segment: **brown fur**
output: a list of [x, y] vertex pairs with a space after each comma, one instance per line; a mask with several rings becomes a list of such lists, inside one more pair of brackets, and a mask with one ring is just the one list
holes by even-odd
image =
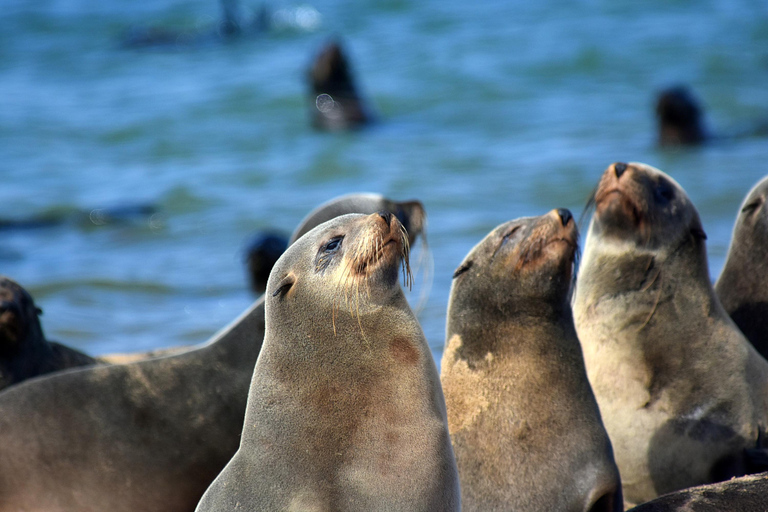
[[56, 342], [50, 342], [45, 338], [39, 318], [40, 311], [27, 291], [17, 283], [9, 278], [0, 276], [0, 390], [34, 377], [66, 369], [96, 364], [97, 360], [81, 352]]
[[460, 475], [463, 511], [616, 511], [622, 508], [619, 476], [595, 400], [588, 383], [568, 301], [577, 242], [577, 228], [568, 211], [554, 211], [545, 216], [511, 221], [496, 228], [470, 252], [455, 274], [448, 310], [446, 345], [442, 362], [441, 378], [445, 394], [449, 426]]
[[756, 184], [744, 200], [737, 218], [727, 258], [722, 272], [714, 287], [725, 309], [739, 328], [763, 357], [768, 358], [768, 204], [768, 176]]
[[573, 303], [575, 324], [583, 349], [587, 371], [613, 446], [622, 479], [625, 501], [638, 504], [666, 492], [746, 473], [748, 464], [745, 449], [758, 447], [760, 433], [766, 427], [768, 406], [768, 363], [753, 350], [723, 310], [709, 282], [704, 233], [697, 211], [683, 189], [667, 175], [645, 164], [613, 164], [604, 172], [595, 195], [596, 210], [588, 233]]
[[[267, 334], [252, 382], [240, 449], [202, 498], [197, 510], [295, 510], [330, 511], [363, 510], [413, 510], [436, 511], [459, 509], [458, 482], [446, 424], [444, 403], [437, 374], [428, 346], [397, 282], [401, 260], [407, 261], [407, 238], [395, 216], [388, 214], [349, 215], [327, 222], [299, 239], [278, 261], [269, 279], [266, 306]], [[331, 240], [344, 236], [334, 250], [325, 250]]]

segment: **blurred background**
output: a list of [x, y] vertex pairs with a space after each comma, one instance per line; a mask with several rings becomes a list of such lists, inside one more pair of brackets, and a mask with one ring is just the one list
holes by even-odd
[[[641, 161], [663, 169], [684, 187], [700, 211], [707, 234], [712, 280], [721, 271], [739, 204], [753, 184], [768, 172], [768, 141], [748, 128], [768, 118], [768, 3], [748, 0], [673, 1], [557, 0], [530, 1], [384, 0], [242, 3], [235, 7], [245, 29], [239, 38], [221, 36], [221, 5], [215, 0], [35, 0], [4, 0], [0, 21], [0, 271], [27, 288], [45, 312], [41, 320], [48, 337], [96, 355], [203, 342], [234, 319], [254, 300], [245, 272], [244, 251], [252, 234], [268, 228], [289, 233], [313, 207], [342, 193], [373, 191], [397, 200], [421, 199], [428, 213], [428, 241], [435, 267], [425, 282], [424, 257], [410, 299], [415, 307], [426, 288], [430, 296], [418, 316], [439, 363], [451, 274], [470, 249], [495, 226], [515, 217], [540, 215], [553, 208], [570, 208], [578, 218], [602, 171], [613, 161]], [[310, 126], [307, 68], [320, 47], [332, 37], [341, 39], [359, 87], [380, 122], [361, 131], [326, 133]], [[696, 148], [658, 148], [654, 97], [662, 87], [686, 83], [704, 106], [706, 126], [715, 134], [735, 134]]]

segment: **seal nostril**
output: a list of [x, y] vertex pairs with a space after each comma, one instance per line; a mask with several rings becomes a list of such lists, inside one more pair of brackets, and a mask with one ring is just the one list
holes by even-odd
[[614, 164], [614, 170], [617, 178], [620, 178], [627, 168], [627, 163], [618, 162]]
[[564, 209], [560, 208], [562, 209], [557, 209], [556, 211], [561, 220], [562, 226], [566, 226], [568, 223], [573, 217], [571, 213], [568, 209]]
[[391, 219], [392, 215], [389, 211], [382, 210], [378, 212], [378, 214], [387, 224], [388, 226], [391, 222]]

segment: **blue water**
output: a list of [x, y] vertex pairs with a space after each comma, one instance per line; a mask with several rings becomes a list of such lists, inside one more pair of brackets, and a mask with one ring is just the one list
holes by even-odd
[[[194, 44], [141, 50], [121, 49], [119, 42], [130, 27], [153, 25], [197, 35], [216, 25], [220, 6], [213, 0], [137, 0], [132, 2], [72, 0], [5, 0], [0, 18], [0, 218], [29, 218], [52, 212], [69, 220], [57, 226], [0, 231], [0, 271], [25, 285], [45, 311], [42, 323], [48, 336], [96, 355], [202, 342], [242, 312], [254, 299], [247, 287], [242, 252], [251, 234], [272, 227], [289, 233], [311, 208], [337, 195], [358, 191], [379, 192], [397, 200], [421, 199], [429, 214], [428, 237], [434, 261], [428, 301], [418, 316], [438, 360], [444, 341], [444, 322], [452, 272], [475, 243], [502, 221], [567, 206], [578, 216], [603, 170], [613, 161], [642, 161], [667, 171], [687, 190], [704, 219], [713, 280], [721, 270], [738, 206], [749, 188], [768, 171], [768, 138], [743, 137], [689, 150], [659, 150], [654, 144], [653, 96], [661, 86], [688, 82], [707, 108], [707, 123], [714, 132], [734, 131], [768, 115], [768, 5], [763, 1], [488, 1], [480, 3], [451, 0], [315, 1], [308, 7], [319, 14], [318, 25], [277, 27], [272, 32], [225, 44], [203, 38]], [[379, 125], [356, 133], [325, 134], [310, 129], [304, 76], [312, 56], [330, 36], [342, 37], [362, 89], [382, 120]], [[128, 204], [153, 204], [157, 212], [119, 224], [95, 225], [87, 220], [89, 210]], [[272, 12], [296, 13], [301, 4], [274, 2]], [[415, 306], [426, 285], [421, 272], [411, 298]], [[242, 4], [243, 14], [259, 6]]]

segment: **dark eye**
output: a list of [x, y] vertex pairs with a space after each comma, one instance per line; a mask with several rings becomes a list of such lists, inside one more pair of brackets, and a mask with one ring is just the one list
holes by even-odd
[[315, 259], [315, 271], [317, 272], [325, 270], [333, 259], [335, 254], [340, 249], [344, 236], [338, 236], [332, 238], [321, 247]]
[[333, 252], [339, 248], [343, 239], [343, 236], [333, 237], [322, 249], [322, 252], [327, 253]]
[[758, 200], [753, 201], [742, 208], [741, 212], [744, 213], [748, 214], [754, 211], [761, 205], [762, 201], [760, 199], [756, 199]]
[[675, 192], [672, 184], [665, 180], [660, 180], [657, 185], [655, 192], [657, 199], [661, 202], [667, 203], [673, 199], [675, 195]]
[[456, 269], [452, 277], [454, 279], [456, 278], [467, 271], [472, 267], [473, 263], [474, 262], [470, 261], [463, 265], [462, 265]]

